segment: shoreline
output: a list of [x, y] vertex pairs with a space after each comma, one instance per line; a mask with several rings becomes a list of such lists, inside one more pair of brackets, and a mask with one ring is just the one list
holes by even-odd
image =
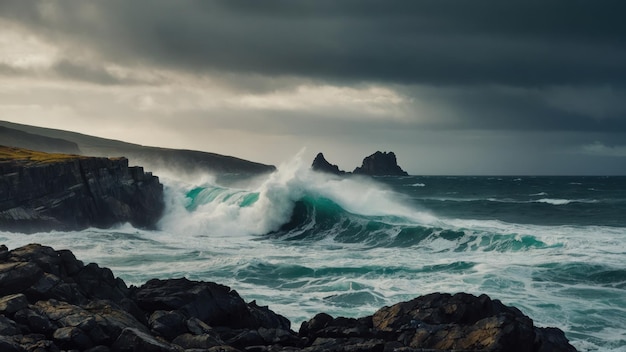
[[183, 279], [150, 280], [138, 287], [129, 287], [109, 269], [93, 263], [85, 265], [68, 250], [57, 250], [36, 243], [10, 250], [4, 245], [0, 246], [0, 326], [3, 331], [0, 346], [7, 351], [22, 351], [43, 345], [50, 351], [75, 349], [87, 351], [182, 351], [186, 350], [273, 351], [415, 351], [419, 350], [534, 351], [575, 351], [559, 328], [536, 328], [531, 320], [520, 311], [485, 295], [475, 296], [463, 293], [453, 295], [434, 293], [382, 308], [370, 316], [359, 318], [332, 317], [324, 313], [320, 313], [303, 323], [297, 333], [286, 318], [252, 302], [246, 303], [235, 290], [221, 284]]

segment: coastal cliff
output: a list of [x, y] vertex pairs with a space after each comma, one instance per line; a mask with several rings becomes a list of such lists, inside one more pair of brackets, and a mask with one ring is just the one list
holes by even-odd
[[32, 244], [9, 251], [6, 246], [0, 244], [0, 350], [8, 352], [78, 350], [95, 352], [118, 351], [340, 351], [455, 351], [576, 352], [560, 329], [535, 327], [531, 319], [517, 309], [483, 295], [433, 293], [380, 309], [372, 315], [360, 318], [335, 317], [322, 313], [303, 323], [298, 332], [293, 331], [287, 319], [254, 302], [246, 303], [232, 288], [214, 283], [183, 279], [151, 280], [138, 287], [129, 287], [109, 270], [92, 263], [85, 265], [69, 251]]
[[127, 158], [100, 158], [63, 154], [51, 154], [24, 149], [0, 146], [0, 229], [27, 233], [39, 231], [62, 230], [76, 230], [92, 227], [106, 228], [116, 224], [129, 222], [134, 226], [144, 228], [153, 228], [164, 210], [163, 189], [157, 177], [137, 166], [129, 167]]

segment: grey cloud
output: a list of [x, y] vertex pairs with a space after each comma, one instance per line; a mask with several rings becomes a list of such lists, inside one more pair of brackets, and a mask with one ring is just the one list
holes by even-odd
[[124, 83], [124, 81], [114, 76], [101, 67], [90, 66], [66, 60], [62, 60], [54, 65], [51, 70], [63, 77], [75, 80], [83, 81], [105, 85], [111, 85]]
[[312, 2], [270, 1], [256, 2], [229, 0], [208, 2], [198, 1], [118, 1], [96, 2], [61, 1], [32, 2], [4, 1], [2, 13], [40, 28], [41, 33], [53, 39], [68, 38], [93, 49], [109, 59], [142, 62], [188, 70], [213, 70], [272, 75], [298, 76], [347, 82], [372, 81], [411, 84], [497, 84], [519, 86], [611, 84], [622, 86], [626, 80], [626, 46], [624, 42], [626, 27], [621, 15], [626, 12], [626, 4], [621, 1], [503, 1], [495, 0], [463, 1], [318, 1]]

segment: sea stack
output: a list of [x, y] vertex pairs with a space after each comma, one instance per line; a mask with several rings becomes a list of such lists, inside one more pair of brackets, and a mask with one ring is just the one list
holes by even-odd
[[116, 224], [129, 222], [136, 227], [153, 229], [164, 211], [163, 188], [157, 177], [137, 166], [129, 167], [127, 158], [88, 157], [66, 154], [52, 154], [25, 149], [0, 146], [0, 230], [5, 230], [29, 233], [33, 232], [57, 230], [63, 231], [78, 230], [90, 227], [108, 228]]
[[408, 176], [408, 173], [402, 169], [397, 163], [396, 155], [392, 152], [383, 152], [377, 151], [377, 152], [363, 159], [362, 166], [357, 168], [352, 172], [355, 174], [360, 174], [374, 176]]
[[339, 175], [345, 174], [345, 171], [339, 169], [337, 165], [330, 164], [325, 158], [322, 152], [318, 153], [313, 162], [311, 168], [315, 171], [329, 173]]

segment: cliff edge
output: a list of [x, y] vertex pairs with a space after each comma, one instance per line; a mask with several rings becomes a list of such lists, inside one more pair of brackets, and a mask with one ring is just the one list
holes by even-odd
[[162, 185], [157, 177], [137, 166], [129, 167], [127, 158], [101, 158], [64, 154], [52, 154], [17, 148], [0, 146], [0, 229], [4, 230], [31, 233], [37, 231], [66, 230], [76, 230], [92, 227], [106, 228], [119, 223], [129, 222], [134, 226], [144, 228], [153, 228], [161, 216], [164, 208]]

